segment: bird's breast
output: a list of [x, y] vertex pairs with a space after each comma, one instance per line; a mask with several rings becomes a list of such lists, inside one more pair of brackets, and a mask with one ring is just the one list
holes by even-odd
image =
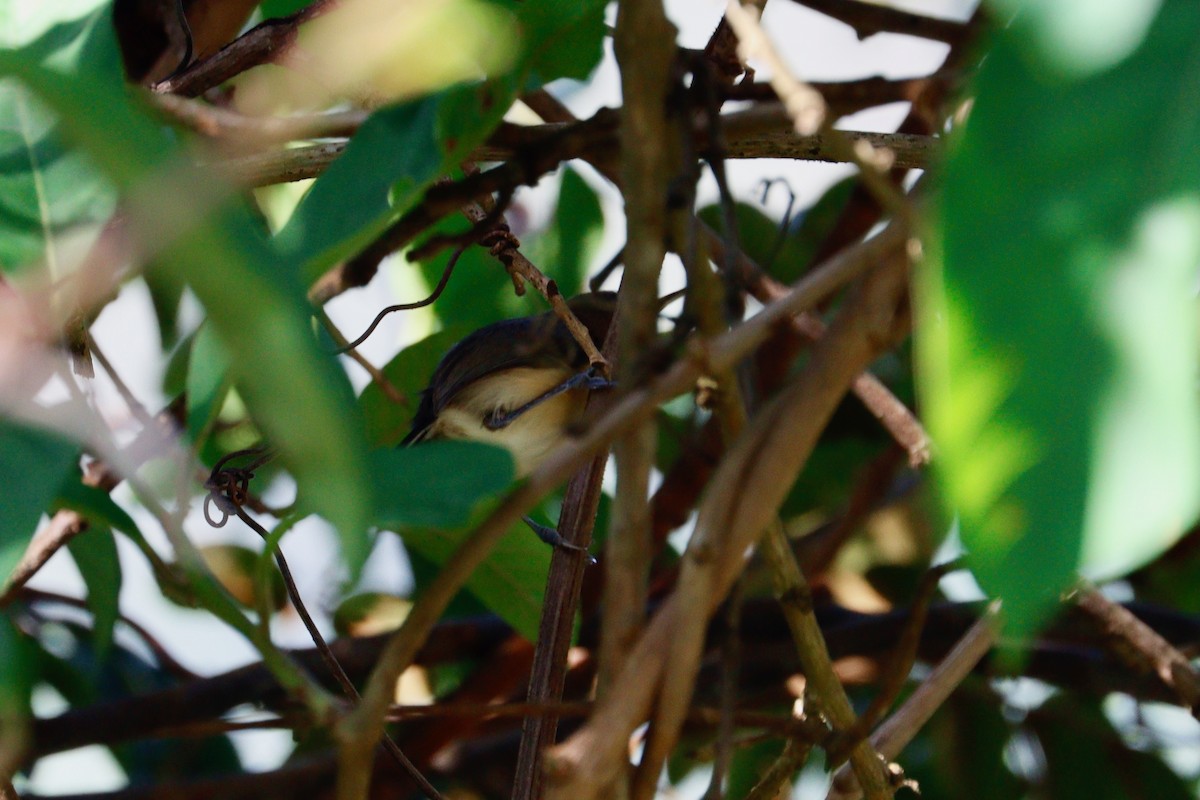
[[548, 399], [523, 413], [503, 428], [492, 430], [484, 423], [497, 412], [510, 412], [521, 407], [569, 379], [574, 373], [569, 368], [519, 367], [498, 372], [473, 382], [461, 391], [442, 409], [430, 431], [431, 436], [479, 441], [505, 447], [513, 454], [518, 478], [527, 475], [567, 436], [568, 426], [579, 418], [585, 405], [586, 392], [581, 390], [568, 391]]

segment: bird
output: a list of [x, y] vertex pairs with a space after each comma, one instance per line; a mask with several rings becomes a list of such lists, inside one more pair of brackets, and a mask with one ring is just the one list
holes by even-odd
[[[611, 388], [613, 384], [593, 369], [586, 354], [562, 322], [552, 311], [498, 322], [480, 328], [457, 343], [440, 360], [421, 398], [409, 432], [400, 445], [409, 446], [436, 439], [469, 440], [502, 446], [512, 454], [517, 478], [527, 477], [565, 439], [582, 416], [589, 391]], [[596, 342], [603, 343], [616, 308], [616, 294], [612, 292], [584, 293], [568, 301], [568, 305]], [[525, 517], [525, 522], [545, 541], [554, 546], [581, 549], [564, 541], [557, 531]]]

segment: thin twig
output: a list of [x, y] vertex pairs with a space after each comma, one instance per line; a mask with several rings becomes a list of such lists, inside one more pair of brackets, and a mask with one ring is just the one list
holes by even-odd
[[813, 745], [793, 738], [786, 742], [782, 753], [772, 764], [746, 796], [744, 800], [776, 800], [780, 795], [781, 789], [790, 782], [792, 776], [807, 760]]
[[[516, 279], [532, 284], [551, 306], [556, 315], [563, 323], [589, 359], [589, 364], [607, 377], [612, 369], [608, 361], [601, 353], [586, 327], [580, 322], [563, 297], [555, 281], [549, 278], [520, 251], [515, 237], [501, 236], [491, 248], [492, 253]], [[469, 203], [463, 206], [463, 214], [475, 224], [481, 224], [491, 212], [485, 207], [490, 203]]]
[[394, 403], [403, 405], [407, 404], [408, 400], [404, 393], [398, 389], [381, 369], [377, 367], [358, 351], [355, 343], [349, 343], [323, 308], [315, 308], [314, 313], [337, 347], [337, 352], [346, 355], [362, 367], [390, 401]]
[[879, 689], [866, 711], [861, 714], [853, 727], [839, 734], [838, 739], [830, 749], [830, 761], [835, 764], [843, 762], [846, 754], [861, 741], [865, 739], [884, 716], [899, 695], [908, 679], [916, 659], [926, 619], [940, 579], [949, 571], [957, 567], [956, 561], [930, 568], [923, 577], [909, 606], [910, 612], [890, 660], [879, 683]]
[[[242, 451], [225, 455], [214, 467], [206, 484], [212, 498], [217, 498], [219, 506], [226, 512], [231, 512], [262, 538], [266, 546], [271, 546], [290, 601], [299, 616], [325, 665], [347, 698], [353, 701], [361, 701], [360, 695], [321, 633], [301, 597], [282, 549], [267, 530], [244, 510], [242, 503], [255, 470], [275, 457], [270, 449]], [[440, 800], [442, 796], [398, 747], [392, 738], [385, 732], [382, 740], [386, 750], [401, 768], [431, 800]], [[256, 456], [248, 465], [234, 468], [225, 465], [244, 455]], [[267, 614], [260, 611], [263, 617], [260, 621], [265, 627]], [[269, 637], [269, 631], [264, 628], [264, 636]]]

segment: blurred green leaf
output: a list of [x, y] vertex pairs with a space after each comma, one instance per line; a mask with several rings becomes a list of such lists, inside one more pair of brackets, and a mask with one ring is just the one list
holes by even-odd
[[87, 588], [87, 602], [93, 616], [93, 632], [98, 659], [102, 661], [107, 657], [112, 645], [114, 627], [119, 614], [119, 596], [122, 580], [122, 571], [112, 530], [104, 526], [92, 525], [85, 531], [68, 542], [68, 548], [78, 568]]
[[372, 115], [350, 141], [345, 151], [314, 183], [275, 240], [282, 257], [297, 266], [305, 283], [311, 283], [338, 259], [349, 256], [381, 232], [394, 219], [414, 205], [424, 190], [443, 172], [444, 165], [435, 131], [439, 99], [436, 95], [379, 110]]
[[348, 381], [330, 355], [319, 351], [308, 328], [308, 305], [294, 270], [285, 269], [244, 209], [232, 203], [202, 220], [190, 198], [212, 198], [217, 190], [210, 177], [189, 169], [172, 157], [173, 146], [158, 127], [132, 105], [123, 85], [97, 80], [92, 75], [63, 75], [41, 68], [23, 52], [0, 52], [0, 72], [17, 76], [59, 114], [61, 126], [109, 177], [148, 205], [153, 185], [153, 206], [132, 204], [131, 215], [155, 214], [155, 230], [168, 250], [160, 265], [194, 290], [231, 359], [231, 377], [300, 486], [300, 503], [329, 519], [342, 535], [348, 564], [356, 571], [367, 552], [366, 530], [370, 483], [366, 474], [365, 448]]
[[30, 428], [0, 416], [0, 486], [4, 486], [4, 501], [0, 503], [0, 575], [6, 580], [21, 558], [43, 512], [47, 511], [65, 477], [76, 467], [80, 447], [46, 432]]
[[118, 505], [106, 491], [83, 484], [78, 478], [69, 478], [58, 487], [59, 492], [55, 502], [55, 509], [67, 508], [81, 514], [93, 523], [118, 530], [135, 542], [144, 542], [142, 534], [134, 521], [125, 510]]
[[607, 5], [606, 0], [584, 0], [572, 3], [555, 2], [551, 0], [528, 0], [514, 4], [522, 34], [522, 48], [525, 54], [526, 90], [531, 90], [558, 78], [586, 79], [600, 61], [607, 29], [604, 16]]
[[30, 695], [37, 676], [36, 665], [37, 649], [36, 644], [20, 631], [7, 615], [0, 618], [0, 746], [10, 753], [19, 752], [28, 744], [25, 733], [31, 715]]
[[1152, 798], [1156, 800], [1190, 800], [1195, 797], [1187, 785], [1156, 754], [1138, 751], [1128, 745], [1093, 701], [1083, 701], [1072, 695], [1060, 695], [1051, 699], [1029, 717], [1030, 728], [1036, 733], [1045, 761], [1045, 777], [1042, 783], [1045, 795], [1056, 800], [1127, 800], [1131, 798]]
[[393, 446], [399, 443], [409, 431], [412, 419], [420, 402], [420, 394], [426, 387], [440, 359], [456, 343], [471, 331], [461, 325], [438, 332], [405, 348], [382, 368], [384, 374], [396, 389], [403, 393], [406, 399], [404, 404], [393, 402], [374, 381], [365, 387], [359, 398], [359, 406], [365, 419], [367, 440], [373, 445]]
[[949, 513], [957, 515], [976, 575], [987, 592], [1004, 597], [1005, 616], [1017, 634], [1036, 628], [1078, 570], [1118, 574], [1160, 553], [1196, 515], [1200, 477], [1200, 415], [1197, 409], [1195, 283], [1200, 251], [1200, 107], [1195, 98], [1200, 4], [1169, 0], [1133, 55], [1109, 69], [1072, 80], [1051, 80], [1030, 53], [1041, 50], [1030, 21], [1021, 16], [997, 38], [981, 68], [971, 118], [946, 163], [942, 204], [944, 259], [933, 240], [920, 283], [922, 375], [926, 416], [939, 450], [938, 473]]
[[187, 413], [186, 417], [188, 434], [194, 443], [202, 440], [217, 417], [231, 385], [229, 377], [230, 364], [228, 355], [211, 325], [203, 325], [192, 340], [185, 390]]
[[563, 295], [569, 298], [583, 291], [586, 272], [602, 241], [604, 221], [600, 201], [592, 187], [574, 170], [567, 168], [562, 171], [562, 179], [554, 216], [549, 228], [529, 243], [526, 248], [530, 258], [545, 274], [554, 279]]
[[288, 16], [301, 10], [310, 5], [313, 0], [266, 0], [260, 4], [260, 9], [264, 18], [268, 19]]
[[[52, 115], [24, 87], [9, 78], [0, 83], [0, 271], [14, 272], [41, 260], [56, 278], [61, 277], [60, 250], [63, 236], [107, 220], [115, 206], [115, 191], [84, 155], [65, 146]], [[7, 0], [0, 4], [0, 47], [13, 48], [24, 46], [28, 59], [60, 69], [84, 70], [116, 80], [123, 79], [106, 6], [97, 10], [98, 0], [83, 2], [45, 2], [17, 13]]]

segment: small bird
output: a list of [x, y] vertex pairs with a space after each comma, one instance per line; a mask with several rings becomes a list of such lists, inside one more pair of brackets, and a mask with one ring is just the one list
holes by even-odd
[[[585, 353], [553, 311], [537, 315], [501, 321], [475, 331], [450, 349], [437, 365], [402, 446], [439, 438], [477, 441], [503, 446], [513, 454], [517, 477], [528, 476], [569, 433], [572, 425], [581, 419], [589, 391], [612, 387], [611, 383], [591, 370]], [[602, 292], [579, 295], [567, 303], [597, 344], [603, 342], [616, 309], [616, 293]], [[556, 530], [524, 519], [542, 539], [555, 546], [567, 546]]]

